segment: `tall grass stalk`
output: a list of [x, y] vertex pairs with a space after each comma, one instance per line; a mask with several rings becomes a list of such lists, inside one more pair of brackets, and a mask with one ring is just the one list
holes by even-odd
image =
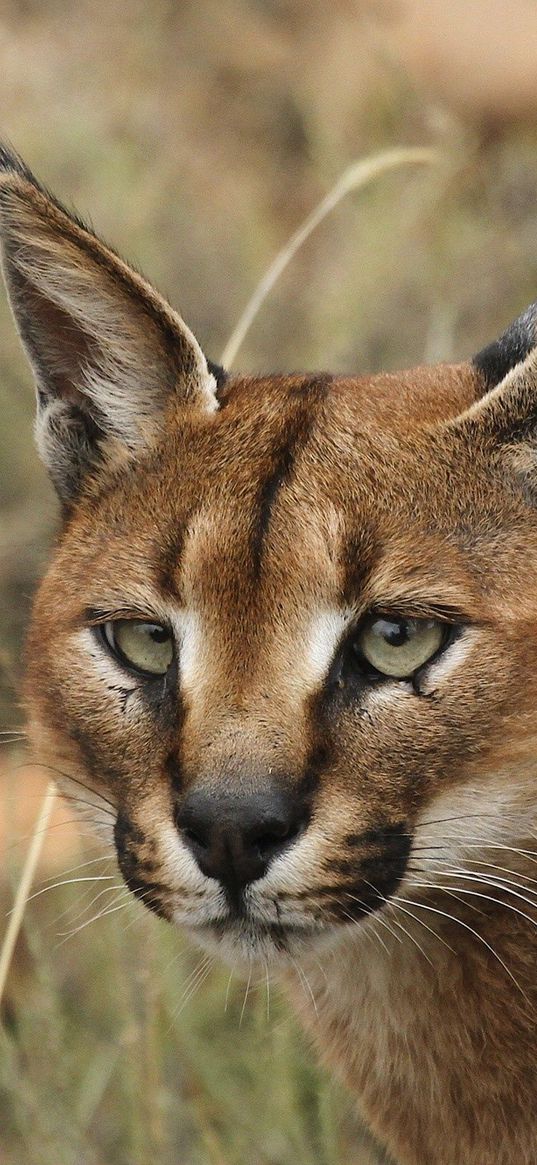
[[222, 354], [221, 363], [226, 368], [230, 368], [264, 302], [279, 278], [298, 251], [315, 229], [343, 199], [349, 193], [363, 189], [370, 183], [388, 171], [410, 165], [430, 165], [439, 161], [440, 154], [431, 148], [412, 148], [396, 148], [362, 159], [348, 167], [331, 189], [291, 236], [285, 245], [277, 254], [256, 287], [226, 345]]
[[50, 781], [37, 817], [36, 823], [16, 893], [14, 904], [0, 954], [0, 1002], [1, 1002], [17, 940], [39, 860], [46, 835], [49, 822], [56, 795], [55, 785]]

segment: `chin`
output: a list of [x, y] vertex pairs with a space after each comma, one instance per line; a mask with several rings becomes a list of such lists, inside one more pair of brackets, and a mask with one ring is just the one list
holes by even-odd
[[285, 969], [311, 954], [331, 949], [341, 941], [349, 931], [349, 926], [330, 922], [313, 927], [309, 925], [296, 926], [269, 925], [246, 918], [231, 919], [224, 921], [220, 920], [201, 926], [190, 926], [182, 919], [176, 923], [197, 946], [220, 959], [235, 970], [243, 970], [248, 973], [256, 966]]

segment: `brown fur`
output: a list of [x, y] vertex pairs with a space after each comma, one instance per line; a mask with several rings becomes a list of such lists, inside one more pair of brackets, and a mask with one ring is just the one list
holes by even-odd
[[[62, 789], [117, 847], [124, 877], [146, 903], [234, 961], [260, 959], [279, 969], [325, 1058], [349, 1084], [371, 1129], [402, 1165], [533, 1165], [537, 1157], [535, 1022], [537, 1005], [535, 898], [537, 639], [537, 527], [533, 475], [536, 378], [532, 353], [488, 391], [481, 364], [446, 365], [366, 378], [311, 376], [230, 377], [219, 391], [191, 333], [154, 292], [36, 187], [14, 160], [0, 189], [6, 275], [21, 330], [47, 401], [76, 402], [83, 415], [83, 474], [71, 466], [81, 461], [80, 429], [67, 409], [69, 441], [47, 430], [45, 456], [53, 460], [60, 441], [66, 460], [58, 485], [65, 507], [64, 523], [36, 601], [28, 639], [26, 697], [34, 753], [57, 773]], [[270, 774], [308, 800], [308, 828], [247, 892], [251, 917], [238, 921], [226, 916], [217, 882], [200, 874], [173, 820], [190, 789], [204, 788], [213, 796], [262, 787]], [[413, 682], [356, 683], [334, 666], [343, 645], [371, 609], [441, 619], [461, 627], [459, 638]], [[91, 628], [120, 613], [173, 626], [178, 643], [178, 671], [158, 692], [109, 658]], [[74, 263], [79, 307], [74, 320], [63, 297], [69, 358], [78, 367], [116, 360], [134, 383], [119, 412], [103, 380], [89, 397], [79, 376], [68, 387], [42, 353], [61, 350], [61, 331], [49, 302], [39, 239], [54, 251], [55, 287]], [[372, 884], [390, 868], [389, 837], [408, 838], [411, 853], [386, 901], [372, 897]], [[153, 369], [149, 425], [137, 425], [145, 363]], [[90, 327], [105, 305], [123, 334], [102, 338]], [[39, 301], [32, 287], [32, 262], [40, 266]], [[17, 247], [24, 219], [24, 258]]]

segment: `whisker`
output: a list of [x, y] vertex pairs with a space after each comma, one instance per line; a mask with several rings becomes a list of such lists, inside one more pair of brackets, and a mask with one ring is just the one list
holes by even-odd
[[303, 970], [293, 957], [288, 953], [290, 960], [296, 971], [302, 986], [302, 988], [306, 996], [310, 998], [316, 1015], [318, 1019], [318, 1010], [316, 1001], [309, 981]]
[[[503, 867], [491, 862], [471, 858], [470, 860], [472, 864], [486, 867], [486, 868], [498, 870], [504, 873], [510, 874], [516, 877], [524, 879], [525, 882], [530, 882], [537, 885], [537, 878], [533, 878], [528, 875], [519, 872], [508, 867]], [[517, 885], [518, 883], [513, 882], [513, 885]]]
[[[485, 819], [499, 821], [498, 814], [481, 812], [477, 813], [466, 814], [424, 821], [416, 824], [414, 829], [422, 828], [431, 825], [441, 824], [455, 822], [465, 822], [472, 819]], [[518, 820], [517, 815], [502, 812], [502, 818], [509, 818], [513, 820]]]
[[74, 903], [72, 903], [57, 916], [49, 926], [54, 927], [60, 923], [62, 919], [69, 917], [70, 924], [73, 925], [80, 919], [90, 910], [94, 908], [95, 904], [98, 900], [106, 895], [125, 888], [121, 883], [115, 882], [113, 886], [107, 887], [101, 890], [88, 902], [89, 893], [83, 896]]
[[[396, 941], [402, 942], [399, 936], [392, 931], [387, 922], [379, 913], [365, 915], [367, 916], [362, 920], [353, 918], [350, 916], [354, 922], [369, 921], [373, 922], [373, 920], [384, 926]], [[365, 902], [349, 892], [345, 891], [345, 896], [365, 908], [367, 908]], [[375, 893], [379, 894], [379, 897], [385, 902], [386, 900], [383, 895], [380, 895], [378, 890], [375, 889]], [[384, 943], [382, 945], [387, 949]]]
[[[66, 869], [62, 872], [62, 876], [66, 876], [90, 865], [105, 861], [108, 862], [114, 861], [115, 859], [113, 854], [106, 854], [88, 860]], [[49, 878], [43, 880], [43, 882], [51, 880]]]
[[230, 992], [232, 980], [234, 975], [234, 968], [232, 968], [230, 972], [226, 989], [225, 998], [224, 1009], [224, 1013], [226, 1013], [228, 1009]]
[[343, 917], [347, 918], [355, 927], [362, 926], [364, 936], [373, 939], [377, 940], [388, 957], [390, 957], [390, 952], [388, 947], [375, 928], [375, 922], [379, 921], [378, 918], [371, 915], [358, 919], [346, 911], [342, 911]]
[[204, 955], [192, 974], [187, 978], [187, 986], [184, 991], [179, 1004], [172, 1014], [172, 1021], [166, 1034], [169, 1034], [173, 1029], [174, 1024], [190, 1000], [201, 987], [209, 975], [215, 963], [215, 959], [209, 955]]
[[[483, 886], [487, 886], [493, 889], [498, 889], [517, 898], [524, 902], [529, 906], [537, 910], [537, 902], [511, 889], [509, 885], [503, 884], [499, 879], [494, 881], [472, 874], [463, 869], [455, 869], [452, 871], [442, 871], [442, 876], [451, 878], [464, 877], [467, 881], [471, 881]], [[458, 886], [456, 890], [460, 893], [477, 893]], [[496, 899], [490, 899], [513, 909], [517, 909], [507, 902], [503, 903]], [[434, 886], [435, 890], [441, 887]], [[423, 886], [429, 883], [422, 883]]]
[[163, 969], [159, 971], [159, 975], [163, 980], [167, 978], [172, 968], [175, 964], [183, 962], [188, 953], [186, 949], [177, 950], [172, 957], [167, 963]]
[[[395, 908], [406, 914], [417, 923], [425, 928], [429, 933], [435, 937], [453, 954], [457, 954], [453, 947], [436, 931], [422, 920], [418, 918], [407, 909], [401, 905], [400, 899], [398, 900]], [[419, 948], [421, 952], [433, 967], [433, 965], [431, 961], [420, 946]], [[408, 937], [412, 937], [409, 933]]]
[[424, 909], [454, 922], [467, 930], [482, 943], [499, 963], [520, 992], [528, 1005], [533, 1010], [531, 1002], [523, 989], [509, 968], [491, 945], [476, 931], [471, 926], [455, 916], [430, 905], [412, 900], [406, 898], [402, 900], [393, 894], [390, 900], [405, 902], [420, 909]]
[[[62, 942], [56, 945], [60, 948], [67, 940], [73, 937], [88, 926], [109, 914], [125, 908], [129, 905], [131, 896], [129, 891], [125, 888], [121, 888], [121, 892], [116, 900], [103, 910], [94, 915], [75, 928], [67, 932], [59, 932], [59, 936], [62, 937]], [[118, 900], [122, 898], [126, 899], [123, 902]], [[119, 901], [119, 905], [114, 904]]]
[[[513, 874], [522, 879], [522, 883], [511, 878], [502, 876], [494, 875], [487, 877], [483, 871], [475, 870], [470, 870], [465, 867], [449, 866], [449, 869], [439, 867], [431, 872], [438, 876], [461, 876], [473, 880], [481, 881], [485, 884], [502, 888], [509, 892], [521, 897], [531, 905], [537, 905], [530, 899], [515, 892], [525, 888], [527, 893], [537, 897], [537, 892], [525, 883], [529, 882], [536, 883], [537, 879], [533, 879], [504, 867], [497, 866], [487, 862], [474, 862], [489, 869], [506, 870], [508, 874]], [[420, 871], [423, 875], [429, 871]], [[508, 887], [514, 888], [508, 891]]]
[[76, 826], [82, 829], [83, 825], [106, 825], [109, 829], [108, 821], [98, 818], [83, 818], [77, 817], [63, 820], [59, 822], [55, 822], [42, 829], [20, 837], [14, 842], [5, 847], [5, 853], [9, 853], [34, 837], [49, 833], [53, 830], [68, 826]]
[[468, 907], [474, 912], [478, 914], [482, 917], [486, 917], [485, 912], [473, 903], [465, 903], [453, 890], [446, 887], [444, 893], [446, 894], [461, 905]]
[[[76, 878], [63, 879], [63, 880], [44, 887], [36, 891], [25, 900], [28, 903], [48, 892], [66, 885], [100, 881], [107, 880], [113, 880], [114, 875], [98, 875], [94, 876], [88, 876]], [[12, 913], [11, 909], [6, 916]]]
[[117, 807], [111, 800], [98, 790], [93, 788], [79, 778], [47, 763], [29, 760], [19, 764], [13, 768], [13, 772], [24, 769], [32, 769], [37, 768], [42, 769], [48, 773], [58, 776], [80, 787], [90, 794], [95, 794], [106, 805], [113, 811], [113, 816], [117, 816]]
[[[453, 838], [449, 839], [449, 844], [463, 845], [465, 850], [472, 849], [477, 849], [481, 851], [491, 849], [501, 850], [505, 852], [510, 852], [523, 857], [534, 864], [537, 864], [537, 852], [535, 851], [513, 846], [506, 843], [492, 842], [488, 842], [484, 839], [477, 839], [471, 835], [469, 838]], [[447, 845], [441, 848], [449, 848], [449, 845]]]
[[243, 1002], [240, 1015], [239, 1024], [239, 1029], [241, 1029], [250, 988], [252, 976], [252, 963], [250, 960], [250, 965], [248, 979], [246, 986]]
[[[403, 924], [400, 920], [392, 917], [393, 923], [401, 929], [406, 936], [416, 947], [429, 964], [433, 968], [433, 963], [421, 946], [417, 940]], [[386, 900], [386, 908], [390, 907], [394, 911], [401, 911], [402, 907], [398, 904], [389, 902], [389, 900]], [[402, 912], [405, 913], [419, 924], [421, 920], [417, 919], [410, 911], [406, 910]]]

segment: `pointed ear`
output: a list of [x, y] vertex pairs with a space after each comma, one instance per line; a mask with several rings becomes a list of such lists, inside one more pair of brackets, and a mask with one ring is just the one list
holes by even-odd
[[195, 337], [181, 319], [157, 292], [74, 216], [44, 190], [17, 157], [0, 148], [0, 237], [5, 278], [16, 322], [34, 372], [38, 397], [37, 436], [39, 449], [62, 499], [68, 503], [76, 496], [85, 475], [105, 457], [113, 437], [134, 457], [156, 437], [172, 395], [187, 409], [209, 412], [217, 408], [215, 366], [210, 367]]
[[486, 436], [497, 444], [514, 445], [531, 442], [537, 444], [537, 304], [534, 304], [508, 328], [498, 340], [481, 351], [472, 362], [478, 388], [482, 393], [471, 407], [449, 424]]

